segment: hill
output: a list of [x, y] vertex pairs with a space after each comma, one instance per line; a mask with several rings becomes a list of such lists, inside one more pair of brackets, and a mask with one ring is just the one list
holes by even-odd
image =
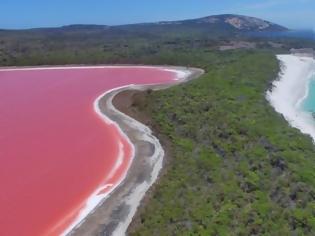
[[200, 36], [204, 36], [214, 38], [225, 36], [231, 37], [233, 36], [250, 32], [254, 33], [261, 32], [278, 32], [287, 31], [287, 28], [264, 20], [252, 17], [246, 16], [227, 14], [222, 15], [217, 15], [194, 19], [179, 21], [163, 21], [154, 23], [138, 24], [120, 26], [114, 27], [130, 32], [134, 32], [136, 31], [145, 33], [149, 33], [153, 35], [161, 35], [166, 36], [171, 34], [178, 36], [186, 36], [188, 37], [196, 34]]
[[[111, 34], [113, 30], [120, 30], [128, 32], [129, 31], [146, 30], [150, 29], [148, 33], [160, 33], [160, 30], [163, 29], [169, 31], [180, 30], [184, 29], [189, 30], [196, 28], [205, 32], [214, 31], [225, 33], [229, 32], [230, 33], [258, 32], [265, 31], [273, 32], [282, 31], [287, 31], [287, 28], [268, 21], [253, 17], [229, 14], [224, 14], [222, 15], [217, 15], [204, 17], [196, 19], [192, 19], [179, 21], [164, 21], [152, 23], [143, 23], [114, 26], [102, 25], [87, 25], [81, 24], [64, 26], [55, 28], [39, 28], [24, 30], [14, 30], [15, 33], [38, 32], [46, 33], [53, 32], [66, 32], [68, 33], [81, 31], [81, 33], [85, 33], [87, 31], [106, 31]], [[12, 30], [2, 30], [2, 32], [7, 33], [13, 32]]]
[[178, 21], [174, 21], [114, 26], [100, 25], [72, 25], [54, 28], [40, 28], [21, 30], [0, 30], [0, 66], [21, 65], [55, 64], [106, 63], [118, 63], [131, 62], [123, 60], [126, 56], [121, 56], [128, 54], [127, 58], [138, 58], [139, 54], [148, 53], [154, 54], [163, 48], [167, 50], [172, 49], [183, 50], [188, 47], [199, 48], [210, 48], [215, 47], [224, 39], [230, 39], [244, 37], [250, 32], [282, 32], [288, 30], [285, 27], [263, 20], [251, 17], [235, 15], [218, 15], [216, 16], [210, 16], [197, 19]]
[[239, 31], [244, 32], [248, 31], [252, 32], [269, 31], [287, 31], [287, 28], [268, 21], [253, 17], [239, 15], [227, 14], [222, 15], [217, 15], [200, 18], [196, 19], [180, 21], [160, 22], [156, 24], [171, 25], [173, 24], [178, 25], [201, 25], [205, 27], [209, 27], [225, 29], [232, 31]]

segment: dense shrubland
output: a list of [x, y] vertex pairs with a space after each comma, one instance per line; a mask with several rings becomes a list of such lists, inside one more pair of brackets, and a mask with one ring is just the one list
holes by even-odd
[[[131, 235], [315, 235], [315, 149], [310, 138], [302, 135], [298, 130], [289, 127], [286, 121], [274, 111], [265, 99], [265, 92], [272, 80], [276, 78], [278, 71], [278, 64], [273, 54], [265, 52], [238, 51], [226, 53], [190, 54], [192, 66], [206, 68], [206, 74], [199, 79], [164, 91], [155, 92], [147, 96], [147, 103], [138, 105], [140, 109], [152, 115], [156, 127], [171, 140], [173, 152], [166, 175], [161, 178], [148, 205], [140, 213], [140, 223]], [[178, 63], [187, 63], [185, 56], [178, 58]]]

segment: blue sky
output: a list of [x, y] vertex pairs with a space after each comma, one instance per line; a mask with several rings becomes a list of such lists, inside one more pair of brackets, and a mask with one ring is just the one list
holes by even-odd
[[48, 27], [75, 24], [103, 24], [112, 25], [145, 22], [150, 22], [162, 20], [173, 20], [194, 18], [216, 14], [231, 13], [241, 14], [259, 17], [292, 28], [315, 28], [315, 0], [213, 0], [0, 0], [0, 28], [17, 28]]

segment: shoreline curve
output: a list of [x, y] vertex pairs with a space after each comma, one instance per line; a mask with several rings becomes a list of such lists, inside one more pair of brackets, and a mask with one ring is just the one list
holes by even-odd
[[315, 121], [310, 112], [305, 112], [302, 108], [303, 101], [307, 98], [309, 91], [309, 84], [312, 78], [315, 74], [315, 59], [312, 57], [293, 55], [277, 55], [277, 58], [280, 64], [280, 71], [277, 79], [273, 81], [271, 89], [266, 92], [266, 98], [277, 113], [282, 114], [289, 124], [291, 126], [300, 130], [304, 134], [309, 135], [315, 143]]
[[127, 172], [115, 187], [109, 192], [96, 201], [90, 200], [91, 204], [89, 208], [83, 210], [80, 214], [79, 218], [65, 231], [63, 235], [94, 235], [98, 234], [120, 236], [125, 234], [141, 202], [149, 188], [155, 183], [163, 166], [164, 150], [159, 140], [153, 134], [152, 130], [148, 127], [135, 119], [127, 115], [118, 109], [113, 105], [113, 99], [118, 95], [126, 91], [136, 91], [159, 90], [168, 88], [191, 80], [199, 77], [204, 73], [203, 69], [166, 66], [155, 66], [161, 69], [176, 72], [177, 78], [175, 82], [168, 84], [128, 85], [110, 90], [99, 96], [94, 103], [95, 112], [105, 121], [116, 125], [121, 134], [125, 136], [133, 148], [133, 157]]

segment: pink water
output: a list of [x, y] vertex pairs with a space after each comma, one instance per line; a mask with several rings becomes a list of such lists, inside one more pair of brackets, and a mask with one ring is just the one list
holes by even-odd
[[[0, 228], [0, 236], [29, 236], [58, 235], [64, 231], [78, 215], [88, 198], [96, 189], [107, 184], [116, 184], [125, 174], [132, 159], [132, 148], [126, 138], [122, 136], [116, 126], [107, 124], [97, 115], [93, 108], [93, 104], [96, 98], [108, 90], [130, 84], [170, 83], [175, 79], [175, 73], [155, 68], [139, 68], [125, 67], [121, 68], [82, 68], [38, 70], [18, 70], [10, 71], [0, 70]], [[124, 162], [113, 175], [109, 176], [118, 158], [119, 142], [123, 145], [124, 157]]]

